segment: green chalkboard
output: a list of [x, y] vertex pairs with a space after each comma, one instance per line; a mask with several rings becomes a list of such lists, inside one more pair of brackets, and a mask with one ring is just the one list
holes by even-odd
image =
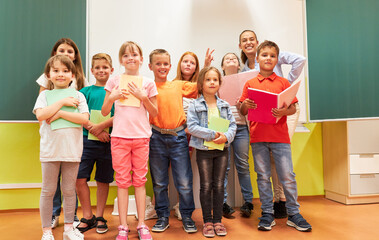
[[0, 97], [0, 121], [10, 121], [37, 120], [32, 112], [37, 95], [38, 97], [39, 86], [35, 81], [43, 72], [44, 66], [47, 60], [50, 56], [51, 50], [56, 41], [62, 37], [71, 38], [77, 45], [81, 53], [82, 60], [85, 67], [86, 33], [86, 0], [0, 0], [0, 7], [0, 85], [1, 92]]
[[306, 0], [306, 6], [309, 76], [309, 105], [311, 121], [334, 120], [379, 117], [379, 41], [379, 17], [378, 13], [379, 7], [379, 0]]

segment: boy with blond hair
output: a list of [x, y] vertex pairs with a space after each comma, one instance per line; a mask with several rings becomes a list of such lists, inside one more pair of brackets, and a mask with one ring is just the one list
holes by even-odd
[[[113, 182], [113, 176], [114, 172], [112, 166], [112, 161], [110, 143], [110, 136], [106, 129], [112, 126], [113, 117], [107, 120], [97, 124], [90, 121], [84, 126], [83, 133], [83, 152], [76, 183], [77, 194], [81, 204], [83, 212], [83, 218], [81, 218], [80, 223], [77, 227], [82, 233], [97, 226], [96, 233], [104, 233], [108, 231], [107, 221], [103, 217], [104, 210], [109, 192], [109, 183]], [[80, 90], [86, 98], [90, 112], [94, 110], [102, 111], [101, 110], [106, 92], [104, 87], [111, 74], [113, 73], [112, 60], [108, 54], [102, 53], [98, 53], [92, 57], [92, 66], [91, 71], [96, 80], [96, 84], [91, 86], [86, 87]], [[92, 213], [90, 197], [90, 191], [87, 182], [91, 179], [89, 178], [96, 162], [96, 171], [95, 178], [97, 185], [97, 201], [96, 216]], [[99, 141], [87, 139], [90, 132], [99, 139]]]

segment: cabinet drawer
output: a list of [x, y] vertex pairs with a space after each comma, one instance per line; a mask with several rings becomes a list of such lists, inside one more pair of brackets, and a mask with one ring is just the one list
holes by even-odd
[[350, 174], [356, 174], [379, 173], [379, 154], [361, 154], [359, 155], [349, 155], [350, 167]]
[[351, 187], [350, 192], [352, 195], [373, 194], [379, 194], [379, 174], [353, 174], [351, 175], [350, 176], [350, 185]]
[[348, 144], [349, 154], [379, 153], [379, 120], [373, 120], [371, 119], [369, 120], [348, 121], [347, 124], [348, 140]]

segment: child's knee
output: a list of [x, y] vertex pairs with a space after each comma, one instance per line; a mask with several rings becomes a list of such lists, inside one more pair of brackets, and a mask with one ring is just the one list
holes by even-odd
[[147, 179], [144, 175], [144, 177], [134, 177], [133, 175], [133, 186], [135, 187], [139, 187], [144, 186], [147, 181]]

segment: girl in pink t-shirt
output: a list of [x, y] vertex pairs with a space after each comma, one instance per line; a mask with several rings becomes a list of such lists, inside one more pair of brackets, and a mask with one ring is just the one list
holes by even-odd
[[[154, 80], [142, 77], [142, 88], [138, 87], [134, 80], [125, 87], [120, 87], [120, 82], [125, 80], [121, 78], [134, 78], [131, 76], [139, 76], [139, 69], [143, 61], [142, 51], [138, 44], [128, 41], [123, 44], [119, 51], [119, 60], [121, 65], [125, 67], [125, 76], [116, 76], [108, 80], [105, 88], [106, 94], [102, 108], [102, 114], [105, 116], [109, 114], [113, 103], [115, 103], [115, 109], [111, 142], [112, 160], [113, 167], [116, 174], [116, 181], [118, 188], [118, 205], [120, 224], [118, 228], [119, 232], [116, 240], [127, 240], [129, 228], [127, 223], [128, 197], [128, 189], [132, 184], [135, 188], [135, 192], [137, 211], [138, 216], [145, 216], [145, 206], [146, 192], [145, 188], [146, 176], [148, 169], [149, 142], [151, 134], [151, 130], [147, 113], [151, 116], [156, 116], [158, 112], [156, 97], [158, 93]], [[152, 239], [149, 229], [144, 222], [144, 217], [139, 217], [137, 229], [140, 239]], [[140, 106], [138, 107], [127, 104], [122, 101], [134, 97], [140, 101]]]

